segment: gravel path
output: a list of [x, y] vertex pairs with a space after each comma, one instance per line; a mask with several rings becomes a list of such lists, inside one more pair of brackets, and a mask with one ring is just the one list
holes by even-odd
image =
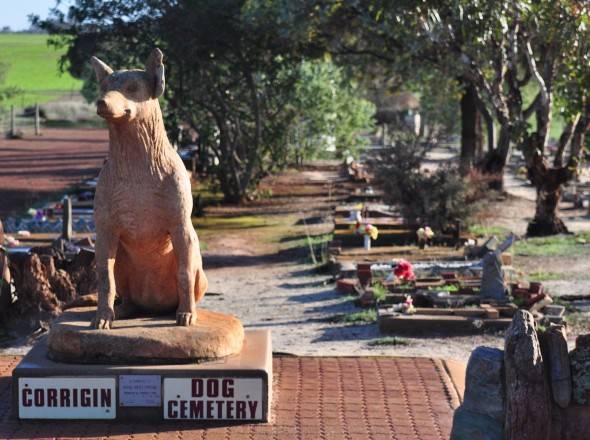
[[400, 337], [409, 345], [372, 347], [368, 343], [381, 338], [376, 323], [357, 325], [346, 325], [330, 322], [334, 316], [361, 310], [335, 290], [328, 277], [312, 273], [307, 265], [271, 262], [240, 269], [228, 268], [206, 270], [210, 283], [210, 292], [221, 295], [206, 296], [202, 303], [203, 307], [235, 314], [242, 320], [246, 328], [267, 328], [272, 331], [273, 351], [301, 355], [382, 355], [439, 357], [466, 361], [475, 346], [483, 345], [503, 347], [503, 335], [489, 335], [442, 337]]

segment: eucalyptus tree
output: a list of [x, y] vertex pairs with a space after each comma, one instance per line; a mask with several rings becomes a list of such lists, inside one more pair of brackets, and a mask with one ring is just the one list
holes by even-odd
[[[530, 181], [537, 189], [536, 214], [528, 229], [530, 235], [552, 234], [567, 231], [556, 212], [563, 185], [575, 177], [579, 170], [583, 154], [584, 137], [590, 125], [588, 95], [590, 89], [589, 48], [590, 34], [589, 4], [583, 0], [493, 0], [373, 0], [360, 3], [353, 0], [327, 1], [314, 1], [309, 9], [328, 25], [324, 28], [325, 38], [337, 52], [373, 58], [409, 73], [420, 68], [430, 68], [458, 79], [487, 124], [488, 150], [479, 168], [495, 178], [495, 188], [502, 189], [504, 170], [514, 146], [523, 151]], [[559, 112], [566, 121], [555, 155], [551, 159], [547, 144], [553, 115]], [[531, 90], [534, 98], [526, 99]]]

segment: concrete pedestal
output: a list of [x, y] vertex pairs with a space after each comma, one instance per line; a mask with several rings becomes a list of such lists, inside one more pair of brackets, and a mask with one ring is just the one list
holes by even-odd
[[110, 365], [59, 363], [49, 359], [46, 338], [40, 341], [18, 365], [13, 371], [13, 408], [18, 419], [106, 419], [144, 422], [167, 419], [182, 420], [268, 422], [272, 392], [272, 353], [270, 332], [266, 330], [250, 330], [245, 332], [243, 350], [238, 354], [212, 361], [194, 364], [142, 365]]

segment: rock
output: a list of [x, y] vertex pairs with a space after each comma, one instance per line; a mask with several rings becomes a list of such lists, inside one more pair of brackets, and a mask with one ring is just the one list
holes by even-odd
[[561, 408], [566, 408], [570, 404], [572, 392], [572, 381], [570, 367], [570, 362], [568, 352], [566, 328], [562, 325], [551, 325], [548, 330], [541, 335], [541, 339], [542, 353], [549, 370], [549, 375], [550, 385], [554, 402]]
[[455, 412], [451, 437], [452, 440], [469, 440], [473, 439], [502, 440], [504, 417], [504, 370], [503, 366], [504, 358], [502, 350], [488, 347], [478, 347], [472, 352], [467, 366], [464, 399], [463, 403]]
[[504, 357], [505, 369], [506, 397], [505, 440], [541, 440], [548, 439], [551, 432], [551, 405], [548, 386], [543, 359], [533, 317], [528, 311], [520, 310], [515, 314], [512, 322], [506, 333]]
[[487, 415], [496, 420], [503, 423], [504, 417], [504, 406], [505, 402], [504, 383], [504, 355], [503, 351], [495, 348], [485, 347], [477, 347], [472, 353], [467, 364], [465, 391], [464, 400], [462, 406], [471, 411]]
[[455, 411], [453, 418], [453, 423], [450, 440], [503, 440], [503, 423], [489, 416], [469, 410], [462, 406]]
[[156, 316], [144, 318], [115, 320], [112, 329], [108, 330], [91, 329], [90, 324], [95, 315], [95, 308], [80, 308], [67, 311], [52, 325], [48, 341], [50, 357], [58, 361], [74, 363], [105, 363], [109, 364], [126, 363], [187, 363], [220, 358], [240, 352], [243, 344], [244, 332], [241, 322], [233, 316], [202, 309], [198, 310], [196, 326], [177, 326], [175, 316]]
[[569, 355], [571, 368], [573, 395], [573, 399], [575, 403], [583, 405], [590, 405], [590, 335], [579, 335], [576, 340], [576, 347]]

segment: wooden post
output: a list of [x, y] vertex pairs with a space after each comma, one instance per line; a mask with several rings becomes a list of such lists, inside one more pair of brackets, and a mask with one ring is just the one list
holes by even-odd
[[36, 136], [40, 136], [41, 135], [40, 122], [40, 112], [39, 105], [37, 102], [35, 105], [35, 134]]
[[72, 226], [72, 202], [69, 196], [65, 196], [63, 200], [63, 210], [62, 238], [68, 241], [71, 241], [73, 235]]
[[14, 105], [12, 105], [11, 107], [11, 111], [10, 130], [10, 137], [13, 138], [16, 136], [16, 129], [15, 110]]
[[194, 153], [191, 159], [191, 169], [193, 178], [196, 179], [197, 173], [197, 160], [196, 153]]

